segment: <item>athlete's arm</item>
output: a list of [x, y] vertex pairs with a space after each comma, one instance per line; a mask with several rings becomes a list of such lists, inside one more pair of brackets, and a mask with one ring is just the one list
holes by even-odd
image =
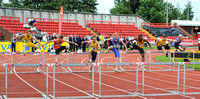
[[52, 42], [56, 42], [56, 39], [49, 41], [46, 43], [42, 45], [45, 45]]
[[75, 45], [78, 46], [78, 44], [70, 41], [64, 40], [63, 41], [63, 42], [67, 42]]
[[130, 41], [131, 42], [135, 40], [137, 40], [137, 38], [130, 40], [127, 42], [126, 43], [127, 45]]
[[97, 44], [98, 44], [98, 48], [100, 51], [101, 47], [99, 41]]
[[156, 38], [155, 40], [155, 44], [157, 44], [159, 40], [159, 38]]
[[83, 43], [91, 43], [91, 41], [85, 41], [81, 43], [81, 47]]
[[147, 42], [150, 48], [150, 50], [151, 48], [152, 50], [151, 45], [148, 40], [144, 40], [144, 42]]
[[13, 40], [20, 38], [25, 37], [25, 34], [21, 35], [18, 36], [13, 38]]
[[124, 46], [126, 49], [127, 52], [127, 48], [125, 43], [121, 40], [119, 40]]
[[110, 39], [103, 39], [105, 40], [101, 43], [104, 44], [105, 41], [113, 40], [113, 38], [108, 38]]

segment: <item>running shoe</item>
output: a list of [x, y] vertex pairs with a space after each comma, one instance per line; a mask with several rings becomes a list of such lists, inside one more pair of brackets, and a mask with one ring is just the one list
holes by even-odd
[[23, 55], [26, 56], [26, 52], [24, 52]]
[[105, 54], [106, 54], [110, 51], [106, 51]]
[[131, 48], [128, 48], [128, 50], [131, 50]]
[[117, 69], [115, 69], [115, 72], [119, 72], [119, 70]]
[[89, 72], [89, 75], [92, 76], [92, 74], [93, 73]]
[[168, 53], [166, 53], [166, 57], [168, 57]]
[[67, 53], [68, 53], [72, 52], [68, 50]]
[[89, 59], [88, 63], [92, 63], [91, 59], [90, 61]]
[[185, 52], [186, 48], [185, 46], [183, 49], [183, 54]]
[[147, 67], [145, 64], [144, 67]]

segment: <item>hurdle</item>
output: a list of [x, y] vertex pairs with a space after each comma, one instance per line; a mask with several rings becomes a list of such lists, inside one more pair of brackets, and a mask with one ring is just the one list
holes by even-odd
[[[51, 64], [52, 67], [53, 65], [53, 95], [49, 94], [49, 97], [54, 98], [52, 99], [59, 98], [94, 98], [94, 70], [95, 64], [89, 63], [70, 63], [66, 64]], [[85, 94], [86, 96], [71, 97], [56, 97], [55, 92], [56, 94], [55, 89], [56, 89], [55, 84], [56, 86], [55, 79], [56, 81], [55, 75], [56, 71], [55, 73], [55, 67], [59, 67], [57, 66], [62, 66], [60, 67], [67, 66], [92, 66], [93, 70], [92, 68], [92, 85], [91, 83], [92, 90], [92, 94], [86, 93]]]
[[[98, 93], [94, 93], [94, 95], [100, 98], [105, 98], [120, 97], [134, 97], [138, 96], [138, 67], [139, 63], [100, 63], [99, 65], [98, 63], [98, 67], [99, 79], [99, 92]], [[136, 70], [137, 68], [136, 73], [136, 92], [135, 93], [129, 92], [127, 92], [127, 95], [102, 95], [102, 89], [101, 91], [102, 87], [101, 89], [102, 85], [101, 87], [102, 84], [101, 77], [102, 79], [101, 75], [102, 71], [101, 70], [101, 66], [117, 66], [115, 65], [119, 66], [123, 66], [121, 65], [127, 66], [136, 65]]]
[[[41, 64], [42, 63], [41, 58], [41, 52], [26, 52], [26, 54], [32, 54], [40, 56], [39, 57], [38, 64]], [[24, 54], [21, 52], [14, 52], [12, 53], [16, 55], [14, 57], [15, 61], [14, 59], [14, 64], [17, 64], [17, 54], [22, 55]], [[25, 72], [16, 72], [19, 73], [40, 73], [41, 72], [40, 67], [41, 66], [38, 66], [37, 71]], [[14, 70], [16, 71], [17, 67], [14, 66]], [[12, 54], [11, 53], [11, 55], [12, 55]], [[11, 63], [12, 65], [12, 62]], [[12, 68], [12, 67], [11, 66], [11, 68]]]
[[[11, 66], [16, 67], [37, 67], [46, 66], [47, 70], [46, 68], [46, 87], [45, 85], [46, 89], [46, 95], [44, 94], [42, 94], [42, 97], [34, 97], [34, 99], [48, 98], [48, 66], [50, 66], [50, 64], [3, 64], [3, 65], [5, 68], [5, 95], [3, 95], [4, 99], [12, 99], [12, 98], [9, 98], [8, 97], [8, 72], [7, 74], [8, 67], [13, 67]], [[18, 73], [14, 70], [13, 72], [17, 74]], [[15, 99], [17, 98], [13, 98], [13, 99]], [[21, 99], [23, 98], [18, 98]]]
[[186, 77], [186, 64], [194, 64], [192, 65], [196, 64], [200, 64], [200, 62], [183, 62], [182, 64], [184, 65], [183, 78], [183, 92], [179, 92], [182, 94], [189, 95], [200, 94], [200, 92], [186, 92], [185, 85], [186, 87], [186, 79], [185, 81]]

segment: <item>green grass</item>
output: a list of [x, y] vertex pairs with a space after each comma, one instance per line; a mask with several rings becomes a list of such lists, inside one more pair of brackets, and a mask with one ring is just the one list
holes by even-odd
[[[155, 59], [161, 62], [170, 62], [170, 58], [165, 56], [156, 56]], [[175, 59], [175, 62], [184, 62], [184, 60], [182, 59]], [[200, 69], [200, 65], [196, 64], [194, 66], [195, 69]], [[189, 64], [187, 64], [186, 67], [189, 68], [193, 68], [193, 65]], [[196, 62], [199, 62], [199, 60], [194, 60]], [[192, 60], [190, 60], [190, 61], [194, 61]], [[182, 66], [184, 65], [179, 65]], [[172, 60], [171, 59], [171, 61], [172, 61]]]

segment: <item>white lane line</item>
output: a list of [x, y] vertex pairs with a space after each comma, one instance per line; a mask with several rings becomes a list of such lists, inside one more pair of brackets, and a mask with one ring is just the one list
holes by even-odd
[[[164, 89], [151, 86], [146, 84], [147, 85], [143, 85], [146, 86], [156, 89], [168, 92], [168, 90], [164, 90]], [[119, 77], [112, 76], [107, 74], [103, 74], [114, 78], [121, 80], [123, 79], [125, 81], [129, 81], [129, 80], [124, 79]], [[182, 96], [194, 99], [193, 97], [183, 95], [179, 95]], [[101, 60], [102, 62], [103, 64], [103, 59]], [[137, 83], [140, 84], [141, 86], [141, 83]], [[111, 68], [113, 67], [108, 67]], [[130, 81], [131, 82], [132, 82], [134, 81]], [[104, 59], [105, 59], [105, 58], [104, 57]], [[126, 72], [125, 71], [125, 73], [126, 73]]]

